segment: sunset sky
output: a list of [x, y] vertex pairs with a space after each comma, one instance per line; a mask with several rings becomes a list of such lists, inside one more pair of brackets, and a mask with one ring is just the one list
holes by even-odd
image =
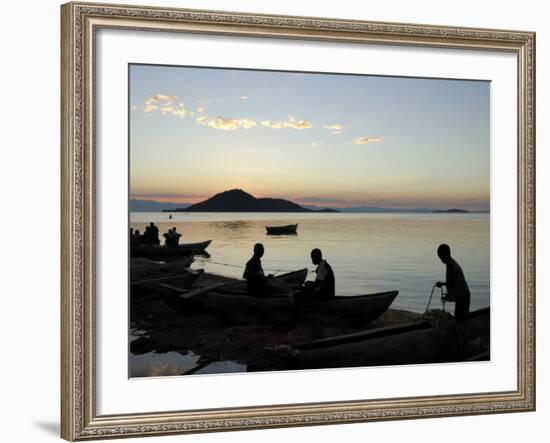
[[401, 78], [351, 75], [130, 65], [130, 194], [134, 198], [181, 203], [193, 203], [228, 189], [240, 188], [258, 197], [281, 197], [303, 204], [334, 207], [357, 206], [378, 206], [392, 208], [462, 208], [472, 210], [489, 210], [490, 168], [490, 82]]

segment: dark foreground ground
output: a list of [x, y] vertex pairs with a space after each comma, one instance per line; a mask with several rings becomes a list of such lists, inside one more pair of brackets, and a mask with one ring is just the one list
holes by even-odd
[[[130, 352], [135, 355], [152, 356], [173, 352], [185, 355], [190, 352], [201, 357], [191, 367], [181, 371], [156, 369], [148, 372], [157, 375], [170, 375], [191, 373], [214, 362], [235, 362], [245, 365], [248, 372], [274, 370], [264, 351], [267, 346], [282, 344], [292, 344], [373, 328], [389, 326], [416, 321], [421, 315], [412, 312], [390, 309], [367, 327], [355, 328], [330, 318], [321, 318], [298, 324], [282, 323], [270, 325], [229, 325], [209, 314], [201, 314], [186, 316], [169, 308], [159, 297], [153, 294], [132, 302], [130, 312], [131, 327]], [[212, 274], [202, 274], [194, 286], [204, 286], [223, 281], [231, 281], [230, 279]], [[132, 374], [136, 376], [147, 374]]]

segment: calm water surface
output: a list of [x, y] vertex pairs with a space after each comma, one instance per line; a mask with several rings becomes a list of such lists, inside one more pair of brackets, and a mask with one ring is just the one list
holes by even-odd
[[[313, 270], [309, 256], [310, 250], [318, 246], [335, 271], [337, 295], [353, 295], [398, 289], [399, 295], [391, 307], [424, 313], [434, 281], [445, 279], [445, 268], [436, 255], [437, 245], [448, 242], [455, 258], [462, 266], [472, 294], [471, 309], [488, 306], [490, 299], [490, 216], [485, 214], [287, 214], [231, 213], [173, 213], [170, 221], [167, 213], [132, 213], [130, 218], [132, 227], [143, 232], [145, 225], [153, 220], [162, 234], [174, 225], [183, 235], [179, 243], [213, 240], [207, 250], [210, 254], [209, 258], [198, 257], [192, 267], [241, 279], [244, 265], [251, 255], [254, 243], [261, 242], [265, 245], [265, 254], [262, 260], [266, 272], [279, 273], [306, 267]], [[265, 225], [282, 225], [299, 223], [297, 236], [267, 236]], [[437, 307], [438, 299], [434, 298], [433, 307]], [[312, 271], [308, 278], [315, 279]]]

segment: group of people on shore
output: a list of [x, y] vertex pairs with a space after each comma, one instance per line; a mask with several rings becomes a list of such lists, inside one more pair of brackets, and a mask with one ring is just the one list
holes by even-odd
[[[437, 282], [435, 286], [441, 288], [445, 285], [447, 292], [442, 301], [455, 303], [455, 311], [454, 315], [457, 321], [468, 316], [470, 304], [470, 292], [462, 268], [451, 255], [451, 248], [446, 244], [441, 244], [437, 250], [437, 255], [446, 267], [446, 280]], [[293, 304], [299, 306], [310, 301], [323, 300], [329, 300], [335, 297], [335, 277], [333, 269], [323, 256], [320, 249], [316, 248], [311, 251], [310, 258], [315, 267], [316, 278], [312, 281], [306, 281], [302, 286], [290, 288], [290, 297]], [[274, 275], [264, 273], [261, 260], [265, 251], [262, 243], [255, 243], [253, 250], [253, 256], [246, 264], [243, 277], [246, 281], [249, 295], [257, 297], [269, 296], [277, 289], [272, 283]]]
[[[156, 246], [160, 245], [159, 230], [157, 226], [152, 222], [146, 227], [142, 235], [139, 230], [135, 230], [130, 226], [130, 245], [133, 247], [144, 245], [151, 246]], [[182, 235], [176, 231], [176, 227], [173, 227], [167, 231], [169, 232], [163, 233], [164, 241], [165, 246], [178, 248], [179, 242]]]

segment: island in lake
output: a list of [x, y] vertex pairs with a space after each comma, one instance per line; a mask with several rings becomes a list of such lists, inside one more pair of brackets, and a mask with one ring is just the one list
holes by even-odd
[[470, 213], [470, 211], [462, 209], [456, 209], [452, 208], [454, 209], [436, 210], [434, 210], [433, 213]]
[[300, 213], [334, 213], [340, 211], [333, 209], [325, 209], [315, 210], [304, 207], [288, 200], [277, 198], [257, 198], [250, 194], [240, 189], [234, 189], [217, 194], [206, 200], [184, 208], [178, 208], [171, 210], [164, 210], [164, 212], [264, 212], [277, 212]]

